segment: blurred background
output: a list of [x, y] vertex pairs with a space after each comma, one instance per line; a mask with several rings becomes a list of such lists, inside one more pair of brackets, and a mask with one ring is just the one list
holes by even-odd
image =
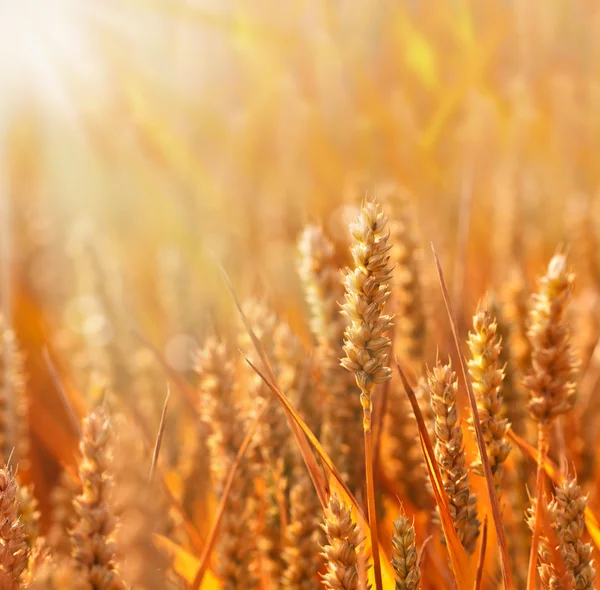
[[306, 222], [319, 222], [342, 245], [354, 207], [383, 182], [399, 183], [415, 200], [425, 261], [424, 282], [434, 275], [427, 243], [436, 244], [460, 308], [471, 314], [486, 285], [500, 285], [517, 266], [526, 276], [539, 275], [558, 244], [592, 254], [570, 259], [581, 277], [580, 288], [598, 279], [596, 250], [589, 240], [596, 223], [600, 168], [600, 4], [590, 0], [486, 0], [276, 1], [108, 0], [22, 0], [0, 4], [0, 188], [1, 300], [4, 317], [15, 325], [28, 353], [35, 435], [43, 440], [39, 454], [58, 448], [61, 431], [48, 433], [43, 411], [67, 412], [47, 391], [55, 391], [45, 356], [49, 353], [63, 381], [84, 398], [112, 381], [131, 392], [155, 391], [142, 399], [160, 409], [165, 389], [165, 374], [140, 337], [154, 344], [172, 368], [183, 373], [191, 369], [190, 352], [210, 328], [227, 332], [238, 319], [217, 264], [227, 271], [240, 298], [262, 294], [303, 334], [307, 334], [296, 267], [296, 239]]

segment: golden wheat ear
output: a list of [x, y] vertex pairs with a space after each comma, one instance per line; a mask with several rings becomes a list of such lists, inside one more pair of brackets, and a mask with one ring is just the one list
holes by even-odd
[[555, 495], [548, 508], [551, 525], [555, 531], [559, 551], [563, 560], [569, 585], [574, 588], [584, 590], [591, 590], [594, 586], [595, 571], [592, 558], [592, 547], [590, 543], [584, 543], [583, 538], [585, 527], [585, 512], [587, 504], [587, 496], [583, 494], [575, 478], [567, 478], [564, 483], [556, 488]]
[[326, 535], [327, 540], [322, 549], [326, 564], [326, 573], [322, 576], [323, 586], [330, 590], [360, 590], [360, 578], [361, 560], [365, 561], [360, 549], [363, 540], [358, 527], [352, 519], [351, 509], [340, 502], [336, 495], [332, 494], [325, 512], [322, 527]]
[[285, 531], [283, 558], [286, 566], [282, 576], [282, 587], [291, 590], [303, 590], [316, 587], [317, 574], [323, 562], [318, 553], [319, 529], [318, 513], [321, 508], [311, 480], [303, 465], [301, 464], [302, 474], [297, 475], [295, 484], [290, 489], [290, 521]]
[[480, 525], [477, 515], [476, 498], [471, 492], [466, 465], [466, 457], [457, 406], [458, 380], [450, 364], [443, 365], [440, 360], [428, 375], [428, 380], [431, 397], [431, 404], [435, 417], [435, 458], [439, 466], [443, 482], [447, 492], [456, 531], [466, 551], [471, 554], [475, 551]]
[[[468, 367], [479, 412], [479, 420], [483, 432], [496, 492], [499, 496], [502, 488], [503, 472], [503, 465], [509, 455], [511, 448], [505, 435], [509, 427], [508, 420], [502, 417], [502, 394], [501, 390], [504, 374], [504, 369], [500, 362], [501, 348], [501, 343], [497, 333], [497, 323], [488, 311], [482, 308], [481, 304], [473, 319], [473, 330], [469, 335], [468, 343], [472, 358], [468, 362]], [[477, 458], [473, 465], [473, 469], [478, 475], [484, 476], [481, 458]], [[471, 430], [475, 431], [472, 424], [474, 418], [470, 417]]]
[[0, 579], [0, 587], [10, 589], [19, 589], [21, 584], [21, 578], [27, 568], [30, 550], [23, 525], [19, 519], [18, 485], [10, 467], [6, 466], [4, 469], [0, 469], [0, 521], [2, 525], [0, 529]]
[[[244, 426], [240, 419], [239, 407], [234, 390], [236, 376], [231, 354], [224, 343], [210, 337], [196, 356], [195, 369], [198, 375], [199, 408], [201, 417], [208, 430], [208, 448], [210, 452], [210, 467], [213, 491], [217, 498], [222, 496], [227, 478], [244, 438]], [[229, 492], [229, 506], [221, 520], [221, 534], [217, 542], [215, 570], [227, 586], [253, 588], [251, 569], [253, 554], [253, 543], [247, 521], [249, 517], [249, 499], [252, 495], [253, 485], [248, 463], [244, 458], [239, 464], [236, 477]]]
[[392, 564], [395, 572], [396, 582], [396, 590], [420, 590], [421, 586], [420, 579], [420, 573], [416, 543], [416, 539], [414, 526], [401, 508], [400, 513], [394, 524], [392, 540], [393, 552], [393, 557]]
[[81, 457], [78, 472], [83, 492], [74, 498], [74, 507], [78, 518], [70, 534], [72, 549], [72, 555], [79, 577], [91, 586], [95, 584], [116, 590], [125, 589], [116, 565], [114, 534], [118, 521], [109, 502], [109, 498], [112, 493], [114, 484], [109, 468], [113, 460], [112, 431], [109, 418], [104, 409], [98, 408], [89, 414], [83, 421], [83, 434], [80, 444]]

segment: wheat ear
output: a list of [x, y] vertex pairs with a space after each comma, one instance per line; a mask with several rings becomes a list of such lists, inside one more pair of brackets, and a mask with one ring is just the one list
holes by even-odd
[[592, 547], [590, 543], [584, 543], [585, 520], [584, 516], [587, 504], [587, 496], [583, 494], [575, 479], [568, 479], [556, 489], [554, 498], [549, 507], [549, 512], [552, 525], [555, 530], [560, 553], [563, 559], [568, 580], [570, 586], [579, 590], [591, 590], [594, 586], [595, 571], [591, 557]]
[[[231, 356], [225, 344], [210, 337], [196, 356], [195, 369], [198, 375], [199, 407], [201, 417], [209, 431], [208, 442], [213, 489], [216, 497], [220, 497], [227, 477], [243, 440], [243, 426], [240, 422], [237, 401], [234, 397], [235, 373]], [[217, 554], [216, 570], [221, 577], [224, 589], [231, 590], [241, 587], [252, 588], [255, 583], [251, 574], [252, 542], [245, 520], [248, 516], [247, 497], [252, 493], [252, 482], [247, 461], [243, 460], [239, 466], [237, 476], [232, 485], [229, 497], [229, 508], [223, 516]]]
[[395, 590], [420, 590], [421, 586], [415, 532], [414, 526], [406, 516], [402, 509], [395, 523], [392, 538], [393, 556], [392, 565], [394, 569], [396, 581], [395, 586]]
[[476, 507], [476, 497], [471, 494], [466, 465], [466, 456], [463, 446], [463, 437], [457, 407], [457, 398], [458, 384], [456, 375], [449, 364], [443, 366], [440, 361], [428, 375], [428, 380], [432, 407], [435, 418], [435, 455], [448, 497], [450, 510], [458, 536], [468, 553], [474, 552], [479, 534], [479, 525]]
[[72, 555], [81, 577], [93, 588], [100, 590], [117, 590], [126, 588], [116, 570], [114, 532], [117, 522], [108, 499], [112, 492], [113, 484], [112, 476], [108, 468], [113, 459], [111, 444], [111, 432], [109, 418], [105, 411], [99, 408], [91, 413], [84, 421], [82, 438], [80, 444], [81, 459], [79, 466], [79, 477], [83, 492], [74, 499], [74, 506], [78, 518], [71, 533]]
[[365, 561], [359, 548], [363, 540], [359, 530], [352, 518], [351, 509], [342, 504], [336, 496], [332, 495], [329, 500], [329, 504], [325, 511], [322, 527], [326, 535], [327, 543], [322, 547], [326, 565], [326, 572], [323, 576], [323, 586], [330, 590], [360, 590], [360, 560]]
[[[507, 419], [502, 418], [502, 397], [501, 388], [504, 375], [504, 369], [500, 362], [501, 346], [501, 341], [497, 334], [497, 324], [494, 318], [486, 310], [479, 308], [473, 319], [473, 332], [470, 333], [468, 342], [471, 353], [471, 358], [468, 362], [468, 366], [478, 407], [480, 421], [492, 472], [496, 492], [500, 495], [503, 473], [503, 464], [509, 455], [511, 447], [505, 436], [510, 426]], [[483, 475], [483, 466], [479, 457], [472, 466], [474, 471], [479, 475]]]
[[18, 490], [18, 485], [9, 467], [0, 470], [0, 590], [19, 590], [21, 586], [21, 577], [28, 564], [29, 554], [29, 548], [26, 535], [22, 524], [19, 519]]

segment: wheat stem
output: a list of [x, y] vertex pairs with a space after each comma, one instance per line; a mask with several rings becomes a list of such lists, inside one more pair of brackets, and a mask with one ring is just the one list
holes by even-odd
[[[372, 454], [372, 431], [370, 425], [370, 414], [369, 412], [368, 422], [369, 426], [364, 428], [365, 457], [366, 477], [366, 488], [368, 504], [368, 514], [374, 573], [375, 585], [375, 590], [383, 590], [379, 553], [379, 545], [377, 523], [377, 516], [375, 502], [375, 493]], [[367, 423], [367, 412], [365, 409], [365, 426]]]
[[548, 451], [548, 426], [544, 423], [540, 423], [538, 429], [538, 454], [536, 484], [536, 500], [533, 519], [534, 527], [530, 553], [527, 582], [527, 590], [534, 590], [536, 579], [536, 571], [537, 559], [542, 523], [542, 517], [540, 508], [542, 499], [544, 482], [544, 465]]

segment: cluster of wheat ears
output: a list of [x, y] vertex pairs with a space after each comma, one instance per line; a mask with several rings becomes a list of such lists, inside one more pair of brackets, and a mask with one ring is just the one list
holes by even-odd
[[[425, 298], [423, 256], [410, 197], [388, 184], [359, 203], [346, 240], [336, 244], [319, 225], [308, 225], [297, 240], [298, 275], [304, 291], [311, 342], [299, 335], [261, 299], [239, 303], [229, 284], [240, 320], [235, 342], [209, 335], [194, 356], [194, 375], [178, 376], [154, 350], [171, 385], [156, 434], [145, 428], [144, 403], [129, 407], [99, 377], [106, 371], [123, 372], [123, 351], [105, 350], [107, 358], [78, 364], [81, 373], [94, 374], [95, 405], [80, 423], [69, 392], [46, 349], [45, 357], [79, 440], [76, 467], [65, 465], [53, 490], [46, 495], [27, 481], [31, 438], [28, 418], [26, 349], [5, 320], [2, 327], [2, 402], [0, 440], [5, 467], [0, 473], [0, 589], [82, 589], [91, 590], [189, 588], [330, 590], [445, 588], [558, 588], [589, 589], [594, 587], [593, 545], [600, 543], [600, 528], [588, 496], [598, 493], [594, 430], [586, 427], [586, 413], [598, 411], [591, 395], [598, 378], [594, 352], [574, 353], [569, 302], [575, 282], [566, 248], [558, 249], [529, 293], [522, 275], [511, 275], [501, 293], [485, 293], [469, 322], [455, 316], [439, 258], [431, 254], [455, 350], [426, 364], [427, 341], [435, 340]], [[164, 441], [179, 439], [173, 430], [185, 422], [186, 452], [175, 456]]]

